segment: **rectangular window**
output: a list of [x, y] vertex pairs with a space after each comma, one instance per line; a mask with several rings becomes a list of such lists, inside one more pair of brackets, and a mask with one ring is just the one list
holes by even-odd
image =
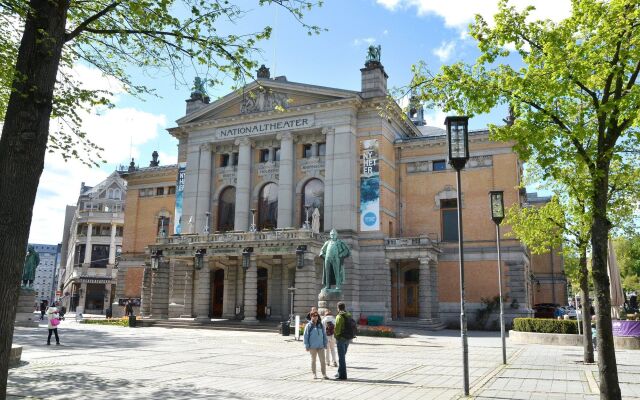
[[442, 234], [442, 240], [446, 242], [457, 241], [458, 239], [458, 230], [457, 207], [457, 199], [445, 199], [441, 201], [441, 212]]
[[260, 163], [264, 163], [269, 161], [269, 149], [261, 149], [260, 152], [259, 161]]
[[174, 186], [169, 186], [168, 189], [168, 193], [169, 195], [174, 194], [175, 194], [176, 190], [176, 187]]
[[303, 158], [309, 158], [313, 157], [312, 152], [312, 145], [310, 144], [304, 144], [303, 147]]
[[156, 188], [156, 196], [160, 196], [164, 195], [164, 187], [160, 187]]
[[220, 167], [225, 167], [229, 166], [229, 154], [222, 154], [220, 160]]
[[433, 161], [433, 171], [442, 171], [446, 170], [446, 164], [445, 160], [435, 160], [437, 161]]
[[139, 189], [138, 192], [139, 197], [146, 197], [146, 189]]
[[326, 152], [326, 143], [318, 143], [318, 156], [325, 156]]
[[280, 161], [280, 148], [275, 148], [274, 151], [274, 161]]

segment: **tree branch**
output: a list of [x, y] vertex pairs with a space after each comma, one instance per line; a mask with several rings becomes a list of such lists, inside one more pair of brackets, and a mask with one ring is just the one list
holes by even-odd
[[81, 23], [71, 32], [65, 35], [65, 42], [72, 40], [77, 36], [84, 31], [89, 31], [89, 25], [93, 22], [99, 19], [103, 16], [110, 12], [117, 7], [120, 3], [119, 1], [115, 1], [104, 8], [104, 9], [93, 15]]

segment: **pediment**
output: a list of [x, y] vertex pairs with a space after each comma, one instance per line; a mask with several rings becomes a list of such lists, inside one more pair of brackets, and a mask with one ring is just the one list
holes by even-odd
[[190, 123], [265, 112], [270, 112], [276, 110], [282, 111], [288, 109], [351, 98], [358, 97], [358, 92], [283, 81], [267, 80], [261, 80], [252, 83], [228, 95], [185, 116], [177, 121], [179, 125]]

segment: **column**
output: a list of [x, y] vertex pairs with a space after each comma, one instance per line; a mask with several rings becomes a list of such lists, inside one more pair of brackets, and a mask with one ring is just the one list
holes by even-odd
[[244, 299], [244, 317], [243, 322], [249, 323], [253, 323], [257, 322], [257, 263], [255, 256], [251, 256], [250, 268], [246, 272]]
[[[143, 274], [142, 287], [142, 291], [141, 308], [140, 312], [143, 317], [149, 316], [151, 313], [151, 283], [152, 273], [150, 267], [144, 267]], [[117, 285], [116, 288], [117, 293], [119, 295], [120, 289]], [[122, 288], [122, 295], [117, 297], [124, 297], [124, 292]], [[117, 308], [122, 309], [122, 306]]]
[[268, 148], [268, 161], [270, 162], [274, 162], [275, 160], [275, 152], [273, 147], [269, 147], [271, 148]]
[[239, 156], [237, 170], [236, 197], [234, 226], [234, 230], [247, 231], [249, 226], [250, 190], [251, 181], [250, 177], [251, 165], [251, 141], [247, 138], [236, 139], [236, 144], [239, 145]]
[[163, 262], [159, 263], [158, 269], [152, 272], [151, 283], [151, 291], [150, 295], [151, 303], [150, 307], [151, 309], [151, 316], [156, 319], [168, 319], [169, 293], [169, 276], [170, 268], [169, 263], [175, 261], [171, 260], [170, 262]]
[[204, 262], [203, 269], [195, 271], [195, 282], [194, 305], [194, 314], [197, 320], [209, 320], [210, 292], [211, 282], [210, 284], [211, 273], [208, 262]]
[[431, 320], [432, 316], [431, 289], [432, 280], [431, 273], [430, 259], [426, 257], [419, 258], [420, 263], [419, 270], [419, 319], [424, 320]]
[[86, 282], [82, 282], [80, 286], [80, 293], [79, 299], [78, 306], [76, 309], [76, 313], [84, 313], [85, 306], [86, 300], [87, 283]]
[[[199, 181], [199, 169], [201, 153], [199, 144], [189, 144], [187, 154], [187, 162], [185, 174], [185, 182], [183, 196], [183, 213], [181, 222], [182, 230], [182, 234], [197, 233], [197, 227], [196, 223], [197, 213], [197, 202]], [[192, 219], [192, 224], [188, 223]]]
[[93, 224], [88, 222], [87, 226], [86, 247], [85, 246], [84, 264], [90, 265], [89, 264], [91, 263], [92, 237], [92, 230]]
[[235, 153], [233, 152], [229, 153], [228, 154], [229, 161], [228, 166], [233, 166], [235, 162]]
[[282, 293], [281, 291], [282, 297], [281, 301], [282, 303], [282, 313], [283, 319], [290, 314], [290, 304], [289, 302], [290, 298], [290, 294], [288, 290], [289, 286], [289, 270], [286, 263], [281, 259], [282, 277]]
[[116, 252], [116, 234], [117, 226], [114, 222], [111, 225], [111, 235], [110, 242], [109, 257], [108, 264], [113, 265], [115, 264]]
[[210, 197], [211, 193], [211, 178], [212, 160], [211, 145], [208, 143], [200, 145], [200, 155], [198, 169], [198, 173], [196, 193], [196, 206], [195, 229], [196, 233], [202, 233], [204, 230], [206, 222], [206, 213], [210, 211], [210, 207], [211, 201]]
[[385, 283], [385, 289], [388, 294], [386, 301], [385, 319], [385, 323], [392, 321], [393, 317], [393, 305], [395, 301], [393, 298], [394, 290], [392, 290], [392, 282], [391, 277], [392, 271], [392, 263], [396, 264], [395, 261], [390, 259], [385, 259], [385, 263], [386, 269], [385, 267], [387, 278], [387, 283]]
[[327, 231], [333, 228], [333, 159], [335, 130], [332, 128], [323, 128], [322, 132], [326, 137], [325, 141], [326, 143], [325, 166], [325, 183], [324, 188], [325, 192], [324, 197], [324, 226]]
[[281, 144], [280, 151], [279, 171], [278, 194], [278, 216], [277, 227], [282, 228], [293, 227], [293, 205], [294, 191], [293, 187], [294, 165], [294, 147], [292, 134], [289, 131], [280, 135]]
[[318, 143], [316, 142], [312, 142], [311, 147], [311, 156], [313, 157], [317, 157], [318, 155]]
[[235, 317], [236, 295], [237, 267], [234, 263], [234, 265], [226, 265], [224, 271], [224, 281], [223, 304], [223, 312], [222, 317], [225, 318], [232, 319]]
[[106, 309], [110, 307], [110, 302], [112, 289], [112, 285], [109, 281], [109, 283], [105, 284], [104, 294], [103, 309], [103, 313], [105, 313]]
[[438, 263], [433, 258], [430, 263], [431, 275], [431, 311], [432, 317], [431, 315], [432, 320], [439, 319], [439, 302], [438, 279]]
[[301, 315], [302, 319], [307, 314], [311, 306], [317, 306], [318, 302], [318, 295], [319, 291], [317, 287], [320, 283], [316, 278], [315, 262], [314, 261], [315, 255], [307, 251], [304, 258], [304, 266], [300, 269], [295, 267], [295, 288], [296, 286], [294, 305], [294, 314]]

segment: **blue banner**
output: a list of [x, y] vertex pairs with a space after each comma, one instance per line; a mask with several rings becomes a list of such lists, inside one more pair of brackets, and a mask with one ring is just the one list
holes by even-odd
[[178, 235], [182, 233], [182, 222], [183, 200], [184, 184], [185, 180], [186, 162], [181, 162], [179, 166], [176, 184], [175, 202], [174, 225], [174, 234], [178, 234]]
[[371, 139], [362, 141], [362, 163], [360, 183], [360, 231], [376, 231], [380, 230], [380, 209], [379, 205], [380, 195], [379, 154], [378, 139]]

